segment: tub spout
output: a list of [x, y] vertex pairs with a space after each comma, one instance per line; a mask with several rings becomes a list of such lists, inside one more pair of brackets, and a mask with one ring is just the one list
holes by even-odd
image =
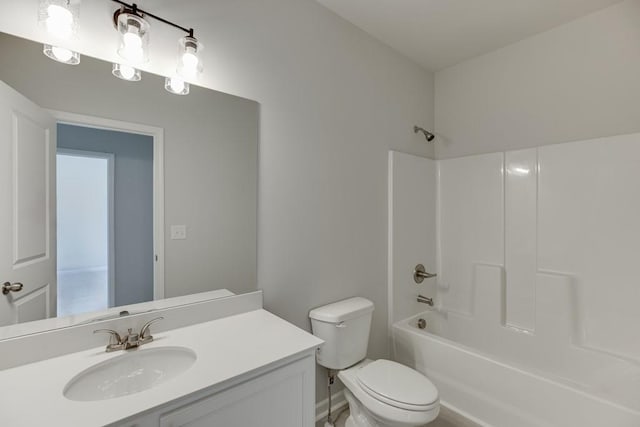
[[418, 302], [426, 304], [432, 307], [434, 306], [434, 302], [432, 298], [425, 297], [421, 295], [418, 295], [417, 300]]

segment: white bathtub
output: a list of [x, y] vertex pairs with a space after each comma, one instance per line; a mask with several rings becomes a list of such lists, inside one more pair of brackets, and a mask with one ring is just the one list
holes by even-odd
[[[456, 327], [455, 315], [445, 315], [435, 312], [427, 312], [393, 325], [392, 331], [395, 360], [412, 367], [428, 376], [437, 387], [444, 406], [482, 425], [498, 427], [584, 427], [588, 426], [609, 427], [640, 427], [640, 368], [633, 361], [611, 360], [576, 346], [582, 356], [560, 357], [549, 352], [546, 358], [544, 352], [533, 354], [532, 349], [541, 346], [529, 346], [526, 339], [487, 340], [486, 345], [479, 336], [472, 337], [464, 330]], [[427, 320], [427, 328], [422, 330], [417, 327], [419, 317]], [[478, 350], [457, 342], [464, 342], [482, 349]]]

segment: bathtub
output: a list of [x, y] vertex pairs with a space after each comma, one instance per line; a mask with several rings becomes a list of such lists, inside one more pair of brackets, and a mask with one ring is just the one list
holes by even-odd
[[[588, 426], [609, 427], [640, 427], [640, 366], [636, 363], [574, 346], [575, 353], [545, 354], [545, 346], [534, 342], [535, 337], [505, 329], [502, 336], [481, 336], [473, 333], [473, 327], [455, 314], [430, 311], [393, 324], [392, 330], [394, 359], [427, 375], [438, 389], [443, 407], [482, 426], [507, 427], [584, 427]], [[426, 319], [427, 329], [418, 329], [419, 318]]]

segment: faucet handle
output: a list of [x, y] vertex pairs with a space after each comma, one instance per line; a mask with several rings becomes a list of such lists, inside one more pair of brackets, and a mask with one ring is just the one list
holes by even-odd
[[[108, 329], [99, 329], [93, 331], [94, 334], [99, 333], [106, 333], [110, 334], [110, 344], [114, 343], [117, 344], [121, 343], [122, 340], [120, 334], [114, 330]], [[115, 340], [115, 342], [112, 341]]]
[[145, 342], [153, 340], [153, 338], [151, 335], [147, 336], [146, 335], [151, 325], [152, 324], [156, 322], [164, 319], [164, 317], [158, 317], [151, 320], [144, 324], [140, 331], [139, 336], [140, 341], [145, 340]]
[[128, 333], [125, 337], [125, 343], [129, 346], [137, 346], [140, 338], [139, 334], [135, 333], [134, 333], [132, 328], [128, 328]]
[[110, 338], [106, 350], [108, 352], [120, 349], [123, 343], [121, 337], [119, 333], [113, 330], [109, 329], [100, 329], [92, 331], [94, 334], [99, 333], [106, 333], [110, 334]]
[[413, 276], [415, 283], [419, 284], [423, 282], [425, 278], [426, 279], [437, 277], [437, 274], [428, 273], [425, 268], [423, 264], [419, 264], [415, 267]]

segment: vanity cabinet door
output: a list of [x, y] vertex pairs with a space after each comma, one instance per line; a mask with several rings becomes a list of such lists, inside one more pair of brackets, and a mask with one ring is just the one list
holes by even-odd
[[181, 426], [202, 427], [312, 427], [314, 423], [315, 392], [314, 387], [315, 378], [314, 361], [311, 356], [243, 383], [234, 387], [162, 415], [160, 419], [160, 427], [177, 427]]

